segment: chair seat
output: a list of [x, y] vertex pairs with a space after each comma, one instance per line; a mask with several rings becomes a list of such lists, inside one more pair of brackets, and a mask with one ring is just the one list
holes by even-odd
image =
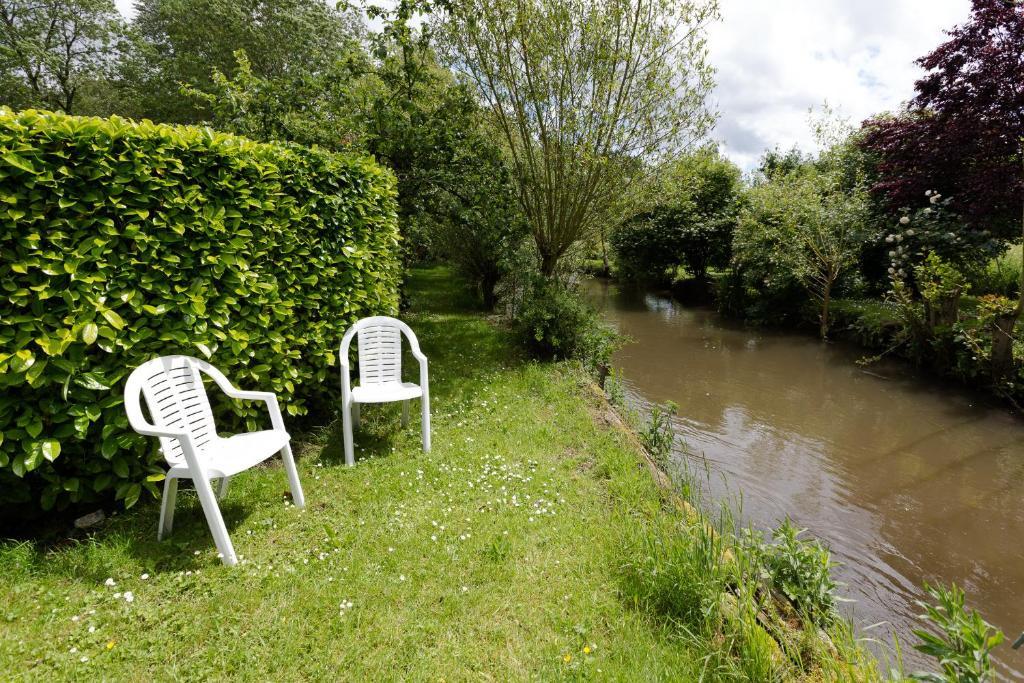
[[419, 385], [406, 382], [386, 382], [388, 383], [373, 384], [365, 386], [357, 386], [352, 389], [352, 400], [358, 403], [379, 403], [406, 400], [421, 397], [423, 392]]
[[[261, 431], [239, 434], [225, 438], [219, 436], [204, 446], [198, 454], [201, 466], [210, 478], [228, 477], [250, 468], [272, 456], [289, 443], [289, 434], [282, 430], [265, 430]], [[192, 478], [192, 473], [186, 462], [182, 460], [173, 464], [168, 473], [167, 477]]]

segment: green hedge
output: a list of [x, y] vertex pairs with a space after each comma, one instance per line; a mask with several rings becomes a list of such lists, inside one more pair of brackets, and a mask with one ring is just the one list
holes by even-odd
[[[400, 275], [394, 177], [371, 159], [294, 146], [259, 143], [202, 128], [0, 109], [0, 428], [0, 514], [56, 506], [113, 496], [131, 506], [145, 489], [155, 493], [163, 468], [154, 440], [138, 437], [129, 429], [122, 405], [123, 383], [132, 369], [152, 356], [177, 353], [207, 357], [241, 387], [276, 391], [288, 416], [325, 415], [337, 397], [336, 348], [346, 327], [361, 316], [396, 311]], [[266, 425], [265, 406], [221, 399], [216, 411], [222, 431], [250, 429]]]

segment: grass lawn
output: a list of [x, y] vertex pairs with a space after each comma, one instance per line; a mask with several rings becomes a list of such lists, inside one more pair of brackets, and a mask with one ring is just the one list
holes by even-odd
[[623, 436], [596, 423], [578, 380], [567, 367], [523, 362], [504, 332], [457, 302], [462, 296], [448, 271], [417, 271], [410, 290], [414, 309], [407, 316], [431, 362], [434, 451], [421, 453], [415, 409], [409, 429], [400, 430], [398, 406], [364, 408], [355, 468], [344, 467], [340, 428], [331, 428], [301, 447], [299, 467], [309, 507], [301, 512], [287, 503], [285, 475], [278, 465], [254, 470], [234, 480], [223, 508], [241, 564], [234, 569], [221, 566], [193, 491], [181, 491], [173, 534], [163, 543], [156, 542], [157, 506], [151, 502], [115, 516], [91, 536], [49, 548], [8, 541], [0, 545], [0, 678], [110, 680], [229, 678], [278, 681], [309, 679], [501, 680], [534, 678], [691, 679], [707, 664], [677, 638], [672, 626], [628, 605], [618, 591], [614, 531], [630, 518], [658, 516], [661, 504], [659, 493]]
[[0, 541], [0, 679], [56, 680], [235, 679], [260, 680], [698, 680], [845, 680], [877, 677], [841, 620], [829, 631], [833, 642], [824, 648], [817, 628], [764, 630], [773, 608], [745, 566], [743, 547], [665, 499], [628, 435], [597, 418], [604, 407], [570, 365], [524, 362], [507, 333], [468, 306], [449, 270], [417, 270], [410, 287], [412, 310], [407, 316], [431, 362], [434, 451], [421, 453], [417, 418], [402, 431], [399, 406], [364, 407], [354, 469], [344, 466], [339, 424], [313, 436], [297, 449], [308, 508], [299, 511], [287, 501], [284, 471], [277, 464], [241, 474], [221, 506], [242, 562], [235, 568], [222, 567], [193, 491], [181, 490], [173, 534], [162, 544], [155, 540], [158, 509], [153, 501], [113, 517], [93, 534], [46, 547], [26, 542]]

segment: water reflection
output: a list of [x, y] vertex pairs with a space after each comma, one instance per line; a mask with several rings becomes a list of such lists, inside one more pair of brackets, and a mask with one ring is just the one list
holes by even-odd
[[[969, 602], [1013, 640], [1024, 628], [1024, 422], [954, 387], [913, 376], [902, 363], [882, 363], [865, 369], [854, 363], [864, 351], [841, 344], [825, 345], [808, 336], [752, 330], [722, 320], [712, 311], [682, 307], [666, 297], [625, 291], [597, 281], [588, 284], [588, 294], [633, 342], [618, 352], [614, 361], [631, 393], [645, 401], [675, 401], [680, 407], [676, 426], [691, 453], [703, 454], [711, 469], [711, 495], [722, 496], [743, 491], [743, 516], [759, 527], [774, 525], [787, 514], [829, 543], [840, 566], [836, 577], [848, 584], [844, 593], [856, 601], [850, 609], [859, 625], [891, 622], [871, 633], [889, 642], [893, 632], [908, 644], [923, 580], [959, 583], [968, 592]], [[1024, 651], [1013, 652], [1004, 644], [999, 651], [1003, 673], [1024, 680]]]

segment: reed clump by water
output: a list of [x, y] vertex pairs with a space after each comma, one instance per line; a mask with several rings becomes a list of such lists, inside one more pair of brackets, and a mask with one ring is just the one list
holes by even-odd
[[671, 623], [679, 640], [695, 645], [703, 643], [705, 672], [714, 678], [736, 677], [749, 680], [882, 680], [878, 664], [854, 636], [852, 625], [837, 612], [837, 583], [831, 578], [832, 561], [828, 549], [817, 541], [803, 538], [803, 532], [787, 519], [769, 536], [738, 525], [728, 505], [721, 505], [712, 513], [703, 512], [701, 476], [684, 463], [668, 472], [669, 455], [677, 443], [669, 418], [675, 411], [674, 405], [654, 406], [646, 421], [625, 402], [625, 393], [615, 372], [606, 380], [606, 391], [621, 428], [633, 433], [663, 491], [668, 512], [645, 519], [630, 518], [617, 526], [616, 562], [622, 594], [635, 608]]

